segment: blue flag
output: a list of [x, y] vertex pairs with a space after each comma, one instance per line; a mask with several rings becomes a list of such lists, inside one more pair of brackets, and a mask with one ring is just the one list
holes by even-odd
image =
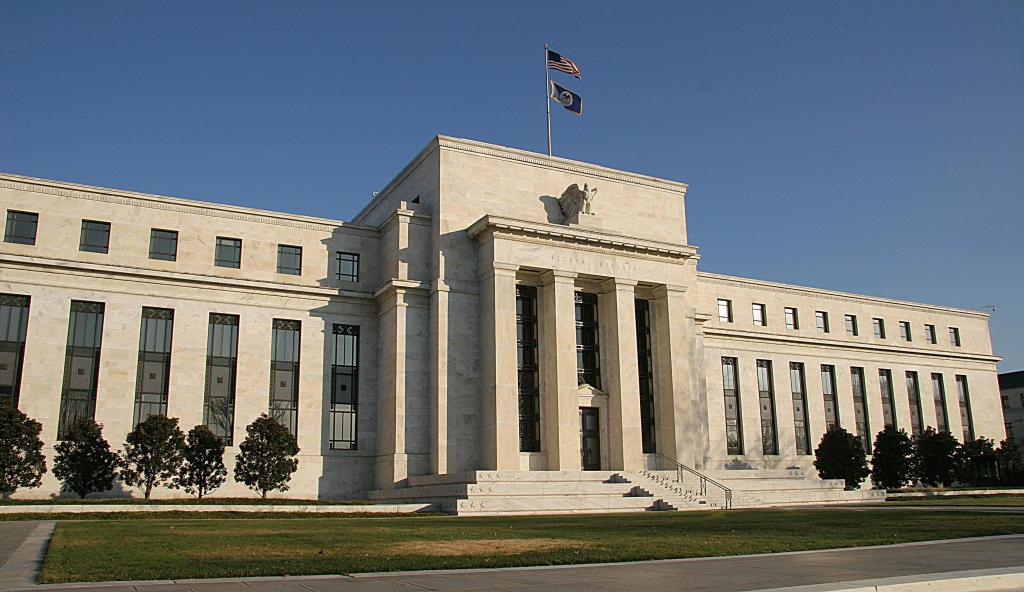
[[578, 115], [582, 114], [582, 100], [580, 96], [573, 92], [563, 87], [552, 81], [550, 98], [552, 98], [559, 102], [564, 108]]

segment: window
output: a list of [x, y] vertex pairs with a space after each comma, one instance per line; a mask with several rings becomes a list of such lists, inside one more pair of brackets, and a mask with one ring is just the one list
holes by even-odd
[[787, 307], [784, 309], [785, 315], [785, 319], [787, 329], [798, 330], [799, 328], [799, 323], [798, 312], [796, 308]]
[[879, 376], [883, 418], [884, 427], [896, 427], [896, 414], [891, 370], [887, 369], [879, 369]]
[[870, 425], [866, 399], [864, 376], [864, 369], [860, 367], [851, 367], [851, 380], [853, 396], [855, 419], [857, 434], [861, 439], [865, 454], [871, 455], [871, 436]]
[[301, 275], [302, 263], [302, 247], [298, 246], [284, 245], [278, 245], [277, 272], [282, 274]]
[[900, 321], [899, 323], [900, 335], [901, 339], [908, 342], [912, 342], [912, 337], [911, 332], [910, 323], [906, 321]]
[[333, 450], [357, 450], [357, 426], [359, 367], [359, 348], [360, 330], [359, 326], [343, 324], [333, 324], [334, 357], [332, 365], [330, 416], [330, 433], [329, 448]]
[[757, 371], [763, 454], [768, 455], [778, 455], [777, 432], [771, 360], [757, 360]]
[[95, 302], [72, 301], [70, 313], [65, 363], [58, 424], [58, 438], [62, 440], [69, 428], [80, 418], [93, 419], [95, 415], [95, 409], [105, 303]]
[[239, 316], [210, 312], [208, 330], [208, 342], [204, 404], [204, 423], [215, 434], [221, 437], [228, 446], [233, 445], [234, 412], [236, 392], [238, 338]]
[[719, 321], [725, 323], [729, 323], [733, 322], [732, 304], [731, 300], [721, 299], [717, 299]]
[[297, 421], [299, 393], [301, 335], [301, 322], [294, 320], [272, 319], [272, 344], [270, 381], [269, 415], [277, 420], [288, 429], [293, 436], [297, 438]]
[[178, 238], [178, 231], [156, 229], [152, 229], [149, 250], [149, 258], [155, 260], [176, 261], [176, 254]]
[[816, 311], [816, 323], [818, 332], [823, 333], [829, 333], [828, 313], [823, 311]]
[[821, 376], [823, 392], [824, 406], [826, 425], [826, 429], [830, 429], [834, 426], [838, 426], [840, 421], [836, 389], [835, 367], [831, 365], [821, 365]]
[[516, 285], [518, 392], [520, 452], [541, 452], [540, 431], [539, 363], [538, 356], [537, 303], [537, 292], [534, 286]]
[[880, 318], [873, 318], [873, 328], [875, 337], [881, 339], [885, 339], [886, 335], [884, 319]]
[[575, 292], [575, 313], [577, 366], [578, 384], [589, 384], [596, 388], [601, 389], [599, 358], [600, 354], [598, 339], [598, 324], [597, 295], [581, 292]]
[[811, 447], [808, 414], [806, 402], [806, 389], [804, 363], [793, 362], [789, 364], [794, 416], [794, 427], [796, 443], [796, 453], [800, 455], [811, 455]]
[[36, 213], [8, 210], [5, 231], [4, 242], [31, 245], [35, 246], [38, 222], [38, 214]]
[[359, 255], [355, 253], [341, 252], [336, 252], [336, 276], [338, 280], [345, 281], [355, 282], [359, 281]]
[[858, 336], [859, 332], [858, 331], [857, 317], [855, 315], [851, 315], [847, 314], [849, 315], [845, 315], [845, 322], [846, 332], [848, 336]]
[[143, 307], [141, 323], [134, 411], [134, 425], [136, 426], [151, 415], [167, 415], [174, 312], [170, 309]]
[[949, 425], [943, 377], [942, 373], [932, 373], [931, 377], [932, 383], [934, 405], [936, 412], [937, 430], [940, 432], [949, 432]]
[[972, 442], [975, 438], [969, 395], [967, 375], [956, 375], [955, 378], [957, 386], [957, 390], [960, 414], [963, 431], [964, 442]]
[[242, 243], [241, 239], [221, 237], [217, 237], [215, 251], [215, 266], [240, 269]]
[[752, 312], [753, 324], [756, 326], [767, 326], [766, 315], [766, 306], [763, 304], [758, 304], [756, 303], [752, 305]]
[[936, 333], [935, 326], [930, 324], [924, 324], [924, 330], [925, 338], [928, 343], [935, 344], [937, 343], [937, 338]]
[[642, 452], [648, 454], [656, 453], [656, 433], [654, 387], [649, 304], [648, 300], [636, 299], [635, 307], [638, 366], [641, 430], [642, 442]]
[[961, 343], [959, 329], [955, 327], [949, 327], [949, 337], [950, 345], [956, 347], [960, 347]]
[[0, 294], [0, 404], [8, 403], [17, 408], [19, 403], [21, 382], [30, 305], [30, 297], [22, 295]]
[[80, 240], [80, 251], [107, 254], [109, 246], [110, 226], [110, 222], [83, 220], [82, 224]]
[[738, 362], [736, 358], [722, 357], [723, 383], [725, 410], [727, 455], [742, 455], [743, 451], [741, 417], [739, 387], [738, 382]]
[[911, 371], [906, 371], [906, 377], [908, 396], [910, 407], [912, 435], [916, 436], [921, 434], [923, 430], [923, 416], [920, 397], [919, 383], [917, 372]]

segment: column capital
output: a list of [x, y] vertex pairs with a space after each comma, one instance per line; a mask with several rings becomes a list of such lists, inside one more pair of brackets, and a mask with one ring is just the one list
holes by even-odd
[[493, 276], [514, 277], [518, 271], [520, 265], [497, 262], [492, 262], [489, 266], [484, 269], [479, 271], [477, 275], [479, 281], [485, 280]]
[[555, 283], [574, 283], [578, 275], [576, 272], [572, 272], [550, 269], [540, 273], [541, 284], [545, 286]]
[[624, 291], [635, 292], [635, 289], [638, 284], [637, 281], [614, 277], [605, 280], [600, 284], [605, 293], [616, 291]]
[[666, 284], [662, 284], [654, 287], [651, 291], [655, 298], [658, 299], [665, 298], [669, 296], [681, 296], [687, 291], [687, 287], [683, 286]]

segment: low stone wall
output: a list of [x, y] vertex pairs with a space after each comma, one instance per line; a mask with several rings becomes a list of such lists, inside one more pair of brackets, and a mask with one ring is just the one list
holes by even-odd
[[441, 511], [435, 504], [425, 503], [402, 503], [400, 504], [330, 505], [236, 504], [212, 505], [180, 504], [44, 504], [36, 505], [24, 504], [0, 506], [0, 514], [38, 513], [42, 514], [75, 513], [164, 512], [183, 512], [198, 513], [221, 512], [270, 513], [319, 513], [342, 514], [368, 514], [431, 512]]
[[972, 496], [977, 495], [1024, 494], [1024, 489], [987, 489], [953, 490], [920, 491], [908, 492], [888, 492], [886, 497], [893, 498], [943, 497]]

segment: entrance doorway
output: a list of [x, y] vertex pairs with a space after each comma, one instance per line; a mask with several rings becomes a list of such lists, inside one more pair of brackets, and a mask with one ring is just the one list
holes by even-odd
[[580, 407], [581, 459], [582, 469], [588, 471], [601, 469], [601, 462], [599, 420], [599, 409], [594, 407]]

